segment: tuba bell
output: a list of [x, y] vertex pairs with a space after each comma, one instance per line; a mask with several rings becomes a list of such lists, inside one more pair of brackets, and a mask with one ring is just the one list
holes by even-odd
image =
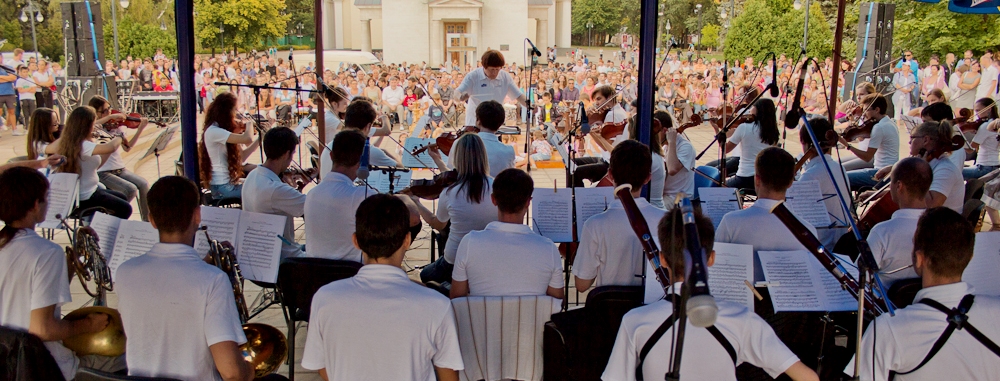
[[244, 359], [253, 366], [255, 378], [260, 378], [275, 372], [285, 360], [288, 352], [288, 344], [285, 336], [280, 330], [268, 325], [257, 323], [248, 323], [249, 317], [247, 305], [242, 286], [244, 280], [233, 247], [227, 242], [220, 242], [213, 240], [208, 236], [207, 227], [202, 227], [209, 244], [209, 258], [215, 266], [227, 274], [231, 283], [240, 320], [247, 342], [240, 346]]
[[72, 240], [71, 245], [65, 248], [71, 280], [75, 273], [86, 293], [94, 299], [93, 306], [80, 308], [71, 312], [63, 318], [67, 320], [76, 320], [81, 319], [92, 313], [103, 313], [109, 316], [109, 325], [100, 332], [77, 335], [63, 340], [63, 345], [80, 356], [93, 355], [116, 357], [125, 353], [126, 339], [121, 317], [117, 310], [106, 307], [106, 293], [113, 290], [113, 283], [110, 270], [104, 256], [101, 253], [96, 232], [91, 227], [78, 227], [71, 235]]

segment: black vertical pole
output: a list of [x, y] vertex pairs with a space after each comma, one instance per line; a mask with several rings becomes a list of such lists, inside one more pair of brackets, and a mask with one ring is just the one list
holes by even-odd
[[[649, 146], [651, 139], [650, 135], [652, 123], [655, 68], [654, 64], [655, 56], [656, 33], [658, 4], [658, 0], [640, 0], [640, 25], [638, 79], [638, 107], [640, 111], [637, 115], [639, 125], [638, 132], [638, 140]], [[648, 198], [649, 186], [643, 187], [643, 195]]]
[[175, 27], [177, 39], [178, 61], [178, 69], [180, 80], [180, 96], [179, 105], [181, 116], [182, 155], [184, 166], [184, 175], [198, 184], [198, 167], [196, 93], [194, 78], [195, 69], [194, 64], [194, 33], [193, 0], [175, 0]]

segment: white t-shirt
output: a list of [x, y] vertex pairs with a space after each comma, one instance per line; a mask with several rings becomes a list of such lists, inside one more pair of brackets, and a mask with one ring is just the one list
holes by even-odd
[[400, 268], [386, 265], [370, 264], [362, 267], [354, 277], [333, 282], [319, 289], [312, 299], [310, 323], [301, 364], [306, 369], [325, 369], [330, 380], [435, 380], [434, 367], [458, 370], [464, 369], [457, 333], [457, 328], [450, 300], [435, 291], [414, 283]]
[[[21, 229], [7, 245], [0, 249], [0, 325], [26, 331], [30, 328], [31, 311], [55, 305], [54, 315], [57, 319], [61, 318], [60, 306], [71, 301], [65, 253], [60, 246], [38, 235], [33, 229]], [[73, 352], [63, 346], [61, 341], [44, 342], [66, 379], [72, 379], [76, 372], [79, 362]]]
[[401, 105], [404, 98], [405, 94], [403, 87], [399, 86], [393, 87], [389, 86], [382, 90], [382, 101], [397, 105]]
[[664, 208], [663, 191], [667, 176], [664, 158], [655, 152], [651, 152], [651, 173], [649, 195], [650, 193], [650, 203], [655, 206], [660, 208]]
[[[125, 168], [125, 162], [122, 157], [119, 150], [115, 150], [108, 158], [102, 166], [98, 168], [98, 172], [102, 172], [114, 170], [121, 169]], [[108, 132], [116, 133], [117, 129]]]
[[545, 295], [548, 287], [562, 289], [565, 284], [560, 257], [556, 246], [551, 240], [536, 233], [526, 225], [495, 221], [489, 223], [484, 230], [469, 232], [462, 240], [457, 250], [452, 277], [454, 281], [469, 281], [469, 296], [512, 296]]
[[[730, 302], [717, 300], [718, 312], [715, 326], [736, 352], [737, 365], [746, 362], [762, 368], [771, 376], [776, 378], [799, 360], [782, 342], [765, 320], [744, 306]], [[636, 379], [635, 374], [640, 352], [652, 335], [673, 311], [672, 303], [668, 300], [661, 300], [652, 304], [633, 309], [624, 316], [616, 338], [613, 350], [602, 377], [603, 381], [631, 381]], [[695, 327], [688, 321], [680, 369], [688, 380], [736, 381], [735, 367], [727, 350], [706, 328]], [[645, 380], [659, 380], [670, 371], [674, 355], [671, 351], [672, 327], [658, 341], [647, 354], [642, 369]]]
[[[838, 196], [837, 188], [839, 187], [842, 195], [849, 200], [851, 196], [846, 180], [846, 172], [838, 161], [833, 159], [829, 154], [823, 155], [834, 175], [835, 185], [822, 161], [817, 158], [813, 158], [806, 163], [798, 181], [818, 181], [826, 209], [834, 226], [847, 226], [848, 220]], [[847, 233], [847, 227], [842, 228], [834, 228], [818, 229], [818, 238], [827, 248], [832, 248], [843, 234]]]
[[500, 70], [496, 78], [491, 80], [485, 74], [484, 68], [480, 67], [467, 74], [456, 90], [456, 96], [460, 97], [464, 94], [469, 94], [470, 97], [467, 103], [465, 125], [476, 126], [476, 115], [475, 111], [478, 104], [490, 100], [503, 103], [504, 99], [508, 97], [512, 99], [518, 98], [524, 94], [518, 87], [511, 76], [504, 70]]
[[189, 380], [221, 380], [209, 348], [213, 344], [229, 341], [242, 344], [247, 341], [241, 326], [228, 276], [216, 267], [206, 263], [193, 247], [182, 244], [157, 243], [144, 255], [127, 260], [116, 270], [115, 279], [119, 308], [127, 337], [126, 350], [130, 375], [165, 377]]
[[989, 131], [988, 127], [989, 123], [982, 123], [974, 138], [973, 136], [972, 142], [979, 144], [978, 154], [976, 160], [976, 165], [991, 166], [995, 166], [1000, 165], [1000, 141], [997, 140], [998, 134], [994, 131]]
[[957, 167], [946, 157], [940, 157], [929, 162], [933, 172], [933, 180], [930, 187], [930, 191], [934, 191], [946, 196], [947, 198], [943, 205], [959, 213], [963, 211], [965, 193], [964, 186], [964, 180], [961, 170]]
[[[875, 259], [879, 267], [880, 272], [887, 273], [912, 264], [913, 239], [915, 234], [919, 217], [924, 213], [926, 209], [899, 209], [893, 213], [890, 219], [876, 224], [871, 230], [867, 239]], [[914, 269], [910, 268], [891, 274], [879, 274], [886, 288], [897, 280], [918, 277]]]
[[[609, 202], [608, 209], [587, 219], [584, 223], [583, 232], [571, 272], [578, 278], [595, 280], [594, 286], [613, 285], [641, 285], [645, 258], [643, 254], [641, 243], [630, 226], [621, 200], [616, 199]], [[659, 223], [666, 211], [650, 204], [643, 197], [634, 199], [647, 223], [651, 233], [656, 231]], [[654, 232], [654, 241], [658, 240]]]
[[743, 177], [750, 177], [755, 175], [755, 161], [758, 153], [766, 148], [771, 146], [761, 141], [759, 134], [760, 127], [755, 123], [743, 123], [738, 126], [733, 134], [729, 139], [729, 143], [739, 144], [741, 148], [739, 166], [736, 175]]
[[[40, 83], [47, 82], [52, 74], [50, 69], [46, 71], [37, 71], [33, 72], [31, 76], [34, 83]], [[39, 90], [43, 88], [40, 85]]]
[[[490, 132], [482, 131], [477, 134], [483, 142], [486, 152], [490, 176], [494, 177], [505, 169], [514, 167], [516, 156], [513, 146], [505, 144], [499, 139], [499, 136]], [[448, 163], [449, 167], [454, 168], [454, 154], [448, 157]]]
[[[805, 248], [778, 218], [769, 211], [779, 202], [771, 199], [759, 198], [751, 207], [741, 210], [733, 211], [725, 214], [716, 230], [715, 242], [753, 245], [754, 251], [754, 281], [764, 281], [763, 272], [757, 252], [762, 251], [782, 251], [805, 250]], [[799, 218], [800, 222], [805, 226], [815, 235], [817, 230], [809, 223]]]
[[995, 93], [998, 77], [998, 73], [1000, 73], [995, 65], [991, 65], [988, 67], [982, 69], [982, 73], [981, 80], [977, 88], [976, 95], [977, 99], [986, 97], [990, 97]]
[[80, 184], [79, 197], [80, 201], [88, 200], [98, 188], [99, 178], [96, 171], [101, 164], [101, 157], [92, 153], [98, 144], [86, 140], [82, 142], [82, 148], [80, 162]]
[[[395, 160], [388, 156], [382, 149], [371, 143], [369, 154], [369, 164], [376, 166], [396, 167], [398, 164]], [[330, 141], [324, 148], [321, 154], [320, 161], [320, 170], [323, 173], [327, 173], [331, 171], [333, 167], [333, 164], [329, 147], [332, 147], [335, 135], [329, 137]]]
[[328, 172], [321, 183], [308, 192], [305, 199], [306, 256], [313, 257], [362, 262], [362, 252], [353, 246], [352, 235], [355, 231], [355, 214], [360, 203], [366, 198], [378, 193], [365, 187], [357, 186], [347, 176], [337, 172]]
[[203, 134], [203, 139], [207, 149], [212, 168], [210, 185], [218, 185], [229, 184], [231, 181], [228, 168], [227, 147], [227, 141], [232, 133], [220, 127], [216, 124], [212, 124]]
[[874, 155], [874, 169], [880, 169], [885, 167], [894, 165], [899, 159], [899, 134], [896, 125], [889, 116], [884, 116], [873, 128], [869, 142], [869, 148], [875, 148], [877, 149]]
[[[285, 228], [282, 236], [289, 241], [295, 241], [294, 218], [303, 216], [306, 199], [306, 195], [286, 184], [272, 170], [261, 165], [254, 169], [248, 174], [241, 190], [242, 208], [246, 211], [276, 215], [286, 216]], [[299, 251], [299, 247], [282, 242], [281, 259], [293, 256]]]
[[327, 140], [332, 142], [335, 136], [339, 131], [342, 121], [333, 113], [327, 108], [324, 113], [325, 128], [324, 129], [325, 133], [325, 137]]
[[[667, 174], [663, 189], [663, 200], [668, 203], [672, 203], [678, 193], [683, 192], [688, 195], [693, 197], [695, 189], [695, 176], [694, 169], [696, 166], [696, 154], [693, 145], [684, 137], [679, 134], [676, 145], [677, 149], [677, 156], [683, 167], [679, 172], [673, 175]], [[670, 155], [669, 150], [669, 146], [665, 144], [664, 149], [665, 155]]]
[[493, 177], [489, 177], [486, 184], [483, 188], [483, 194], [479, 203], [474, 203], [467, 198], [468, 190], [468, 185], [460, 190], [458, 184], [445, 189], [439, 196], [436, 218], [441, 221], [451, 221], [451, 230], [445, 247], [444, 258], [449, 263], [454, 263], [459, 246], [465, 235], [472, 231], [485, 229], [488, 224], [498, 219], [498, 207], [491, 202], [490, 197], [492, 190]]

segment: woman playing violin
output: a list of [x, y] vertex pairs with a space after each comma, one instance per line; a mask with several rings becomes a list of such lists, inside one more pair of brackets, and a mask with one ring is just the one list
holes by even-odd
[[965, 179], [979, 178], [996, 169], [1000, 168], [1000, 140], [998, 142], [997, 125], [1000, 125], [997, 108], [995, 101], [989, 98], [981, 98], [974, 103], [974, 115], [966, 123], [973, 122], [977, 119], [986, 121], [980, 124], [973, 138], [969, 143], [973, 149], [978, 151], [976, 157], [975, 166], [963, 169], [962, 174]]
[[[236, 116], [237, 99], [235, 94], [228, 92], [219, 95], [207, 108], [203, 124], [203, 134], [199, 147], [200, 175], [202, 186], [211, 190], [213, 199], [236, 198], [241, 197], [242, 187], [242, 177], [255, 167], [251, 165], [243, 166], [244, 162], [257, 147], [254, 143], [254, 129], [251, 120], [237, 121]], [[242, 145], [251, 145], [244, 149]]]
[[[129, 202], [137, 198], [140, 215], [143, 221], [148, 221], [148, 211], [146, 195], [149, 189], [149, 184], [144, 178], [128, 170], [119, 150], [114, 150], [98, 170], [98, 174], [101, 183], [111, 190], [124, 194]], [[126, 120], [125, 114], [117, 113], [112, 113], [110, 104], [104, 97], [94, 95], [87, 104], [97, 110], [98, 119], [95, 129], [103, 128], [109, 135], [123, 137], [121, 149], [127, 152], [135, 145], [150, 120], [143, 117], [131, 139], [125, 139], [124, 130], [120, 125], [112, 122]]]
[[754, 190], [755, 160], [758, 153], [768, 147], [776, 146], [780, 136], [777, 124], [776, 111], [773, 101], [763, 97], [757, 101], [746, 114], [754, 115], [755, 121], [741, 124], [734, 130], [725, 147], [727, 153], [731, 152], [740, 147], [740, 162], [735, 176], [729, 178], [725, 184], [730, 187]]

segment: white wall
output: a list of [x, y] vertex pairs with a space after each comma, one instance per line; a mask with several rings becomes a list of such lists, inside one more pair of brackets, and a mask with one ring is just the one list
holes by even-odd
[[[528, 35], [528, 12], [527, 0], [484, 0], [482, 11], [483, 18], [479, 44], [480, 56], [488, 47], [499, 51], [502, 44], [509, 45], [509, 51], [501, 51], [508, 63], [516, 62], [522, 66], [524, 62], [523, 46], [524, 40]], [[532, 30], [536, 27], [532, 25]]]
[[399, 63], [405, 61], [409, 63], [425, 61], [429, 52], [428, 7], [424, 1], [404, 0], [382, 0], [382, 34], [384, 38], [382, 42], [384, 62]]

